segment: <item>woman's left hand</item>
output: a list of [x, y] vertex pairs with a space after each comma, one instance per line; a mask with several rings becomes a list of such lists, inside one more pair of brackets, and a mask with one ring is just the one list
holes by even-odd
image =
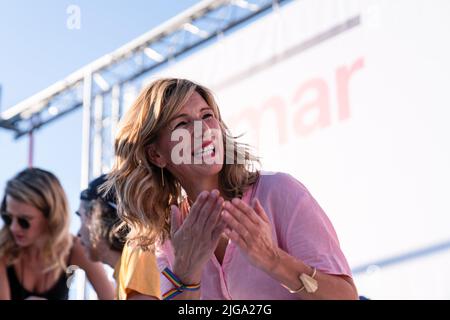
[[226, 201], [224, 205], [224, 209], [222, 214], [227, 226], [225, 233], [233, 242], [237, 244], [252, 265], [267, 272], [271, 272], [277, 265], [279, 261], [279, 249], [276, 243], [273, 241], [270, 221], [260, 203], [256, 198], [252, 202], [252, 206], [250, 206], [240, 199], [236, 198], [230, 202]]

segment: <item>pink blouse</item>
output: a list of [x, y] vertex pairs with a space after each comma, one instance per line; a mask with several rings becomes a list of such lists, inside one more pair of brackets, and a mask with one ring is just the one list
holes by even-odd
[[[243, 199], [248, 205], [255, 196], [259, 200], [272, 224], [272, 237], [281, 249], [312, 267], [327, 274], [351, 276], [351, 271], [340, 247], [337, 235], [330, 221], [322, 209], [305, 187], [297, 180], [288, 174], [282, 173], [269, 174], [262, 172], [258, 182], [244, 194]], [[230, 242], [226, 249], [222, 265], [218, 261], [214, 254], [204, 268], [201, 281], [201, 298], [207, 300], [240, 299], [246, 300], [289, 299], [298, 299], [298, 295], [290, 293], [275, 280], [264, 272], [252, 266], [234, 243]], [[157, 248], [157, 261], [160, 272], [166, 267], [172, 269], [174, 260], [173, 247], [168, 239], [163, 245]], [[174, 286], [161, 274], [161, 293], [164, 294]]]

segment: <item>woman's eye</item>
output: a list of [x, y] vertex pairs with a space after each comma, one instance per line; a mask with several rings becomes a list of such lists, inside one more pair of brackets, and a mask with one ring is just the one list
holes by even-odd
[[187, 124], [187, 122], [183, 121], [181, 122], [180, 122], [173, 128], [176, 129]]
[[207, 119], [213, 117], [213, 114], [212, 113], [208, 113], [204, 115], [203, 118], [203, 119]]

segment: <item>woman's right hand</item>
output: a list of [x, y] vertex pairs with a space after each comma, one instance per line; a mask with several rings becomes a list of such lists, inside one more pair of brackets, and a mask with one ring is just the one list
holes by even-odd
[[182, 214], [177, 206], [171, 206], [171, 239], [174, 250], [175, 259], [173, 273], [178, 276], [183, 283], [188, 284], [195, 284], [200, 282], [202, 271], [204, 266], [214, 253], [222, 233], [225, 230], [226, 224], [221, 218], [222, 207], [224, 200], [220, 195], [219, 191], [215, 190], [211, 192], [203, 191], [197, 198], [185, 220], [182, 222]]

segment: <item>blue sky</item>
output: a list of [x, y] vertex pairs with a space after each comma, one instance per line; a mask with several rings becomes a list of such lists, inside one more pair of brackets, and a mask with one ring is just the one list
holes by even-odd
[[[199, 2], [198, 0], [135, 0], [126, 2], [117, 0], [79, 0], [75, 1], [55, 0], [18, 0], [12, 1], [0, 0], [0, 83], [3, 87], [1, 110], [4, 110], [38, 92], [99, 57], [117, 48], [155, 27]], [[78, 205], [78, 195], [80, 190], [81, 134], [81, 108], [73, 113], [39, 130], [35, 135], [35, 144], [34, 165], [51, 171], [59, 177], [68, 195], [71, 211], [75, 211]], [[15, 140], [11, 132], [0, 129], [0, 179], [1, 197], [7, 180], [27, 166], [28, 138]], [[70, 5], [77, 5], [81, 11], [81, 30], [69, 30], [66, 25], [69, 15], [66, 11]], [[79, 226], [77, 219], [73, 219], [71, 229], [73, 233]]]

